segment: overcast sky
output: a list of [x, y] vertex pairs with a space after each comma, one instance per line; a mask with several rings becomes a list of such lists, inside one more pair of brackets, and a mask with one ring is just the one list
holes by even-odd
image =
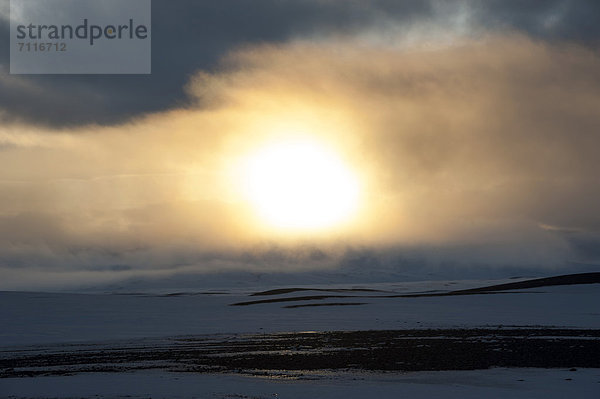
[[[332, 0], [152, 1], [152, 75], [9, 76], [8, 1], [0, 0], [0, 281], [0, 288], [28, 287], [52, 276], [53, 281], [107, 280], [158, 271], [287, 270], [333, 269], [354, 262], [400, 265], [408, 259], [469, 267], [524, 267], [567, 271], [600, 264], [600, 5], [597, 1], [338, 1]], [[297, 129], [335, 147], [363, 178], [366, 202], [360, 222], [335, 235], [302, 237], [299, 241], [287, 241], [252, 228], [229, 174], [239, 154], [272, 135], [274, 129]]]
[[[216, 70], [221, 57], [238, 47], [260, 43], [284, 43], [296, 39], [323, 40], [336, 35], [360, 35], [369, 31], [388, 30], [383, 35], [396, 42], [416, 35], [429, 36], [430, 40], [446, 40], [447, 36], [462, 35], [479, 36], [485, 32], [520, 32], [532, 37], [550, 41], [566, 40], [597, 47], [600, 31], [598, 20], [600, 5], [597, 1], [560, 0], [532, 1], [422, 1], [373, 0], [361, 1], [311, 0], [230, 0], [226, 1], [196, 0], [153, 0], [152, 76], [38, 76], [23, 78], [28, 84], [18, 84], [4, 76], [0, 81], [0, 108], [5, 111], [4, 118], [20, 118], [37, 123], [59, 125], [90, 123], [113, 123], [126, 120], [137, 114], [174, 108], [186, 104], [188, 99], [183, 89], [190, 76], [198, 70]], [[9, 61], [8, 38], [8, 0], [0, 0], [0, 32], [3, 38], [0, 44], [0, 70], [5, 75]]]

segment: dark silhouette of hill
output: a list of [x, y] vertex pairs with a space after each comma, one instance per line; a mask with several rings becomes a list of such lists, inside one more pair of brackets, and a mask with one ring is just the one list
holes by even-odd
[[568, 285], [600, 283], [600, 272], [593, 272], [591, 273], [584, 273], [564, 275], [514, 282], [477, 288], [462, 290], [452, 291], [451, 294], [462, 294], [511, 290], [535, 288], [549, 286]]
[[263, 291], [251, 294], [251, 296], [260, 296], [277, 295], [305, 291], [331, 292], [386, 292], [374, 289], [361, 289], [357, 288], [341, 289], [336, 289], [314, 288], [283, 288], [281, 289], [274, 289], [266, 291]]
[[[517, 290], [553, 286], [587, 284], [593, 284], [600, 283], [600, 272], [593, 272], [589, 273], [584, 273], [564, 275], [534, 279], [495, 285], [446, 292], [390, 295], [320, 295], [289, 297], [282, 297], [235, 303], [230, 306], [243, 306], [268, 303], [319, 300], [334, 298], [407, 298], [474, 295], [502, 293], [502, 291]], [[276, 295], [311, 290], [303, 288], [285, 288], [251, 294], [254, 295]], [[331, 291], [335, 292], [354, 291], [367, 291], [369, 290], [317, 289], [313, 289], [313, 291]]]

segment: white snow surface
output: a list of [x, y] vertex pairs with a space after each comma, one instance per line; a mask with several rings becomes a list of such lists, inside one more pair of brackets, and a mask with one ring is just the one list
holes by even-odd
[[55, 376], [31, 378], [12, 378], [0, 379], [0, 397], [5, 398], [127, 398], [132, 399], [151, 398], [155, 399], [164, 398], [264, 399], [327, 398], [351, 399], [356, 398], [458, 398], [463, 399], [478, 398], [505, 398], [518, 399], [522, 398], [559, 399], [570, 397], [579, 399], [598, 398], [600, 393], [600, 369], [581, 369], [570, 371], [565, 369], [503, 368], [484, 370], [395, 373], [343, 372], [299, 373], [259, 377], [231, 374], [211, 374], [171, 373], [160, 371], [146, 371], [131, 373], [89, 373], [70, 376]]
[[[0, 292], [0, 355], [18, 351], [68, 350], [85, 344], [112, 347], [116, 341], [160, 344], [178, 336], [302, 331], [511, 326], [534, 326], [600, 329], [600, 284], [549, 287], [483, 295], [400, 298], [371, 298], [366, 296], [433, 291], [439, 292], [502, 283], [507, 281], [455, 281], [388, 284], [340, 285], [322, 285], [302, 288], [364, 288], [386, 291], [377, 293], [304, 291], [272, 296], [248, 296], [253, 292], [275, 287], [233, 289], [166, 295], [171, 292], [102, 294], [14, 292]], [[240, 374], [210, 374], [176, 373], [158, 370], [115, 373], [84, 373], [66, 376], [43, 376], [28, 378], [0, 378], [0, 398], [214, 398], [384, 398], [524, 398], [600, 398], [600, 369], [564, 369], [494, 368], [489, 370], [386, 373], [349, 371], [289, 372], [269, 372], [263, 377]], [[247, 306], [228, 306], [234, 303], [255, 300], [328, 294], [335, 295], [352, 295], [356, 297], [258, 304]], [[289, 305], [329, 303], [360, 302], [364, 305], [284, 308]]]
[[[332, 292], [331, 295], [355, 295], [350, 298], [333, 298], [309, 301], [268, 303], [245, 306], [228, 306], [238, 302], [286, 297], [330, 294], [326, 292], [302, 291], [279, 296], [247, 296], [256, 290], [239, 291], [231, 290], [222, 293], [167, 296], [155, 294], [140, 295], [9, 292], [0, 292], [0, 348], [40, 344], [92, 342], [131, 339], [213, 334], [307, 331], [474, 327], [502, 326], [549, 326], [573, 328], [600, 328], [600, 284], [545, 287], [497, 294], [433, 297], [397, 298], [365, 298], [374, 293], [362, 292]], [[361, 285], [360, 288], [370, 288], [399, 293], [481, 286], [491, 282], [464, 282]], [[362, 305], [284, 308], [289, 305], [335, 303], [366, 303]]]

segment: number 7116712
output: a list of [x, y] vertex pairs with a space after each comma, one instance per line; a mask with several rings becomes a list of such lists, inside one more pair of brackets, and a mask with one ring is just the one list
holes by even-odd
[[52, 52], [50, 51], [62, 52], [67, 51], [66, 43], [43, 43], [33, 42], [35, 43], [27, 42], [21, 42], [17, 43], [20, 52]]

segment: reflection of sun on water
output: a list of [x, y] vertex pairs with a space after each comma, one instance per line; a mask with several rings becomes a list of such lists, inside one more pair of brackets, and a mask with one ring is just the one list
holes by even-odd
[[244, 183], [245, 194], [259, 216], [266, 223], [275, 228], [293, 231], [326, 229], [334, 227], [350, 220], [358, 208], [359, 187], [357, 179], [350, 170], [335, 153], [313, 142], [305, 141], [284, 141], [266, 145], [248, 157], [244, 167]]

